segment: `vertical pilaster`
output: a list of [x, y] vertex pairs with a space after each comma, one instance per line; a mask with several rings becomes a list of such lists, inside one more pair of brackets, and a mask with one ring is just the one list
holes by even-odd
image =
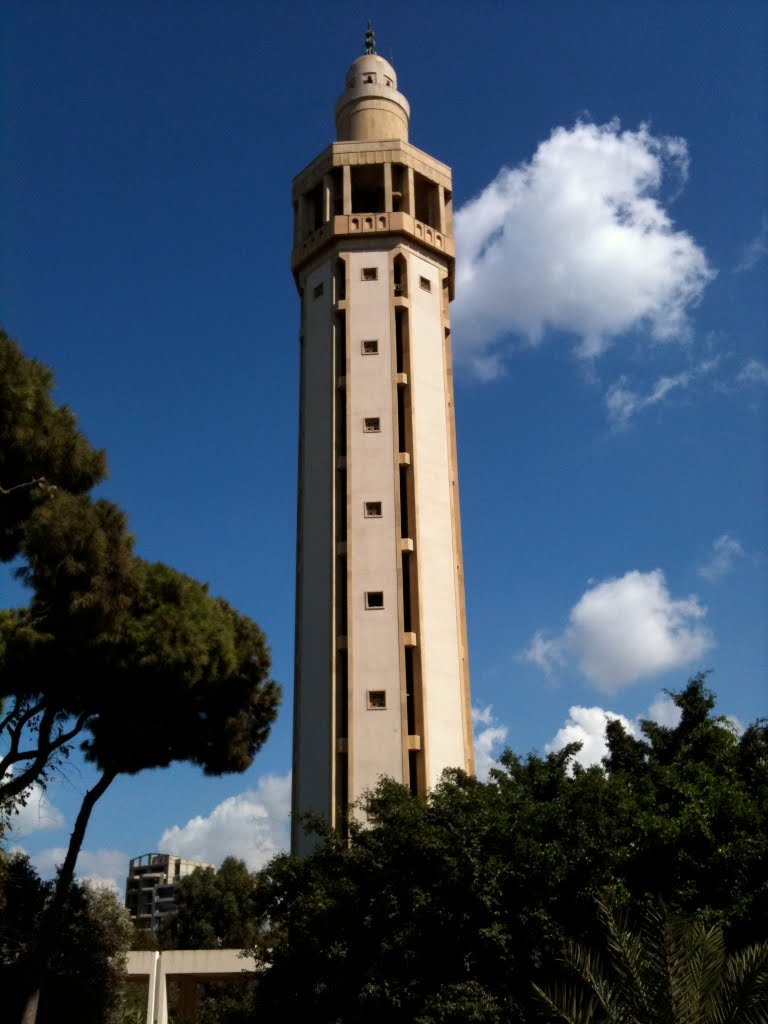
[[415, 192], [414, 169], [409, 165], [406, 169], [405, 181], [406, 189], [406, 193], [404, 197], [404, 211], [411, 216], [415, 216]]
[[342, 169], [343, 175], [343, 212], [346, 216], [352, 213], [352, 199], [351, 176], [351, 169], [349, 164], [345, 164]]
[[324, 224], [330, 221], [332, 214], [332, 180], [330, 174], [323, 175], [322, 190], [322, 220]]
[[384, 202], [385, 212], [389, 213], [393, 212], [393, 195], [392, 172], [392, 164], [388, 160], [384, 165]]

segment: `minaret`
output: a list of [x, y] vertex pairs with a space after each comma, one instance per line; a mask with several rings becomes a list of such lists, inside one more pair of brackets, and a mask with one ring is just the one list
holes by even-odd
[[450, 168], [408, 143], [409, 103], [399, 91], [394, 67], [376, 53], [370, 24], [364, 54], [352, 63], [336, 111], [337, 139], [297, 176], [292, 184], [295, 222], [292, 268], [301, 298], [301, 371], [293, 785], [293, 850], [300, 854], [312, 847], [296, 821], [299, 813], [311, 809], [341, 828], [349, 806], [386, 774], [424, 795], [447, 766], [473, 771], [473, 758], [457, 473], [449, 311], [455, 281]]

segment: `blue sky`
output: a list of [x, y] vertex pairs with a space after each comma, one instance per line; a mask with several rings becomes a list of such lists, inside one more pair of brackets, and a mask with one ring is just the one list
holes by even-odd
[[[333, 106], [372, 14], [380, 54], [392, 60], [412, 109], [411, 142], [453, 166], [459, 261], [454, 319], [457, 419], [472, 688], [483, 765], [507, 743], [520, 754], [581, 736], [587, 757], [598, 757], [605, 712], [669, 720], [663, 688], [680, 688], [695, 670], [710, 667], [721, 710], [745, 724], [766, 712], [766, 395], [766, 48], [768, 13], [761, 2], [502, 3], [360, 6], [352, 3], [70, 3], [6, 2], [1, 11], [2, 152], [0, 318], [25, 350], [55, 368], [59, 399], [74, 408], [89, 439], [108, 450], [111, 477], [102, 490], [128, 512], [139, 552], [198, 577], [263, 626], [286, 697], [272, 737], [246, 776], [212, 780], [180, 767], [117, 782], [95, 811], [79, 866], [82, 874], [121, 880], [129, 857], [158, 848], [216, 861], [232, 850], [256, 866], [285, 842], [290, 755], [298, 373], [298, 301], [290, 273], [290, 179], [333, 139]], [[43, 798], [35, 793], [12, 838], [47, 872], [59, 857], [90, 772], [73, 758]], [[2, 576], [3, 605], [23, 596]]]

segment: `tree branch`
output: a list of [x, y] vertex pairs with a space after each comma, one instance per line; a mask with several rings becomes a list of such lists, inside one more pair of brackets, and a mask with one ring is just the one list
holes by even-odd
[[0, 487], [0, 495], [6, 496], [18, 490], [26, 488], [30, 488], [39, 484], [47, 482], [45, 477], [40, 477], [32, 480], [14, 485], [8, 488]]
[[[60, 749], [82, 730], [88, 718], [88, 713], [82, 713], [77, 719], [72, 729], [65, 733], [60, 733], [54, 740], [50, 740], [50, 733], [54, 723], [56, 712], [46, 709], [41, 722], [40, 732], [48, 736], [48, 740], [34, 751], [29, 752], [29, 756], [34, 756], [33, 762], [19, 774], [0, 784], [0, 798], [7, 800], [19, 795], [40, 777], [51, 755]], [[0, 779], [8, 768], [22, 759], [17, 752], [14, 756], [8, 755], [0, 762]]]
[[[38, 774], [42, 769], [48, 756], [48, 748], [50, 741], [50, 735], [54, 721], [54, 712], [49, 707], [43, 713], [38, 732], [38, 745], [34, 754], [35, 759], [32, 765], [22, 775], [2, 783], [0, 790], [4, 798], [12, 797], [23, 791], [26, 785], [19, 788], [18, 780], [26, 775], [30, 769], [35, 768]], [[0, 762], [0, 778], [4, 778], [5, 774], [9, 768], [20, 760], [18, 749], [21, 736], [21, 731], [16, 725], [7, 729], [11, 737], [9, 750]]]
[[[4, 718], [0, 719], [0, 732], [6, 729], [11, 723], [15, 716], [20, 714], [17, 702], [15, 700], [13, 709]], [[45, 704], [44, 698], [23, 713], [24, 717], [20, 719], [22, 722], [27, 721], [41, 710], [42, 710]]]

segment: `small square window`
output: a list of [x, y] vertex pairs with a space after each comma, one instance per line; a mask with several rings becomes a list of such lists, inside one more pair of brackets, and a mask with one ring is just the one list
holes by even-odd
[[365, 512], [365, 516], [371, 518], [382, 517], [382, 505], [381, 501], [366, 501], [364, 504]]
[[324, 286], [322, 282], [315, 286], [313, 291], [313, 295], [315, 299], [316, 299], [322, 296], [324, 291]]
[[431, 281], [427, 278], [420, 275], [419, 282], [421, 288], [426, 291], [431, 292], [432, 288]]
[[363, 281], [376, 281], [378, 278], [378, 268], [374, 267], [367, 267], [362, 269], [361, 277]]
[[362, 341], [362, 354], [366, 355], [371, 354], [378, 354], [379, 349], [378, 346], [378, 340], [374, 339]]
[[380, 417], [366, 417], [364, 420], [364, 432], [380, 432]]
[[384, 609], [384, 596], [382, 591], [369, 591], [365, 593], [365, 605], [366, 609]]
[[385, 709], [387, 705], [386, 700], [386, 691], [381, 690], [367, 691], [367, 707], [372, 710]]

